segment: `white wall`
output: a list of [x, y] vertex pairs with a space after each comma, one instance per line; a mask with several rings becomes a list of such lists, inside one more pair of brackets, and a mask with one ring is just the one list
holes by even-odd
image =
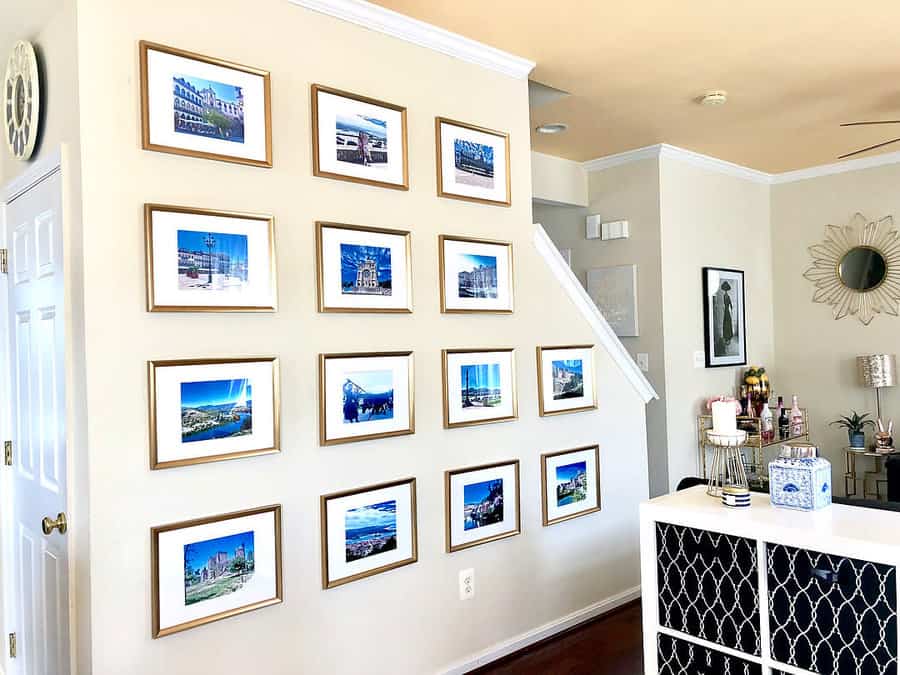
[[[275, 0], [87, 4], [79, 9], [79, 59], [83, 132], [85, 297], [88, 425], [91, 487], [93, 672], [98, 675], [216, 672], [281, 674], [310, 673], [424, 673], [442, 670], [502, 641], [634, 587], [639, 583], [637, 505], [647, 494], [644, 406], [608, 355], [599, 353], [600, 411], [553, 418], [537, 417], [535, 346], [595, 340], [532, 247], [527, 83]], [[150, 526], [276, 502], [284, 505], [284, 604], [154, 641], [150, 637]], [[250, 354], [278, 354], [282, 370], [282, 454], [157, 472], [148, 471], [146, 359]], [[279, 312], [271, 315], [150, 315], [144, 309], [142, 204], [149, 201], [271, 213], [275, 215], [280, 295]], [[139, 148], [138, 39], [147, 39], [272, 70], [274, 169], [267, 170], [146, 152]], [[419, 563], [328, 591], [320, 589], [318, 497], [323, 493], [410, 475], [418, 477]], [[417, 433], [413, 436], [320, 449], [316, 429], [316, 355], [321, 352], [405, 348], [416, 352]], [[400, 192], [311, 177], [309, 87], [315, 81], [408, 106], [410, 191]], [[315, 313], [313, 223], [317, 219], [412, 229], [415, 314], [409, 316], [324, 315]], [[444, 553], [443, 470], [517, 456], [522, 462], [523, 535], [451, 555]], [[519, 421], [448, 431], [441, 428], [440, 348], [508, 344], [518, 350]], [[435, 197], [434, 121], [437, 114], [511, 132], [513, 207], [506, 209]], [[438, 299], [437, 234], [452, 232], [514, 241], [516, 312], [511, 316], [440, 315]], [[540, 523], [540, 452], [597, 442], [601, 445], [602, 512], [544, 529]], [[475, 568], [477, 597], [465, 603], [458, 601], [458, 570]]]
[[532, 197], [541, 202], [573, 206], [587, 206], [589, 198], [587, 174], [581, 163], [532, 151], [531, 156], [532, 188]]

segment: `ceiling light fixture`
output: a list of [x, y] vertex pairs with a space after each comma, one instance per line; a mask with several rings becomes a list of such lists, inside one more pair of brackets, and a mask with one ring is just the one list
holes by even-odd
[[535, 130], [539, 133], [544, 134], [556, 134], [564, 132], [569, 128], [565, 123], [558, 122], [556, 123], [548, 123], [537, 126]]
[[698, 101], [701, 105], [710, 106], [717, 106], [724, 105], [727, 101], [727, 92], [722, 90], [707, 91], [707, 93], [699, 98]]

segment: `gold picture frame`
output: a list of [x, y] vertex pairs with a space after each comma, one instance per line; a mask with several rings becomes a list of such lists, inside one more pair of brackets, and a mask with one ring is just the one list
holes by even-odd
[[[445, 533], [445, 549], [447, 553], [451, 553], [500, 540], [521, 534], [521, 509], [520, 460], [515, 459], [444, 471]], [[487, 469], [493, 469], [507, 466], [514, 466], [516, 506], [515, 529], [473, 541], [460, 544], [452, 544], [451, 482], [454, 476], [470, 473]]]
[[[539, 416], [543, 417], [588, 411], [598, 409], [598, 401], [596, 381], [595, 344], [577, 344], [575, 345], [551, 346], [536, 346], [538, 396]], [[549, 411], [545, 409], [544, 400], [544, 386], [542, 368], [542, 357], [544, 351], [564, 350], [565, 349], [580, 349], [591, 350], [592, 388], [592, 404], [561, 410]]]
[[[328, 446], [415, 434], [415, 410], [414, 355], [412, 350], [401, 351], [327, 353], [319, 354], [318, 382], [319, 396], [319, 438], [320, 446]], [[380, 357], [408, 357], [408, 415], [409, 423], [406, 429], [351, 436], [332, 438], [327, 437], [327, 417], [328, 403], [326, 381], [326, 372], [328, 361], [336, 359], [365, 359]]]
[[[152, 625], [151, 637], [155, 639], [283, 602], [282, 551], [282, 508], [280, 503], [256, 508], [151, 527], [151, 603]], [[159, 536], [166, 532], [267, 513], [273, 513], [274, 522], [275, 578], [275, 595], [271, 598], [164, 628], [160, 628], [159, 543]]]
[[[596, 444], [541, 454], [541, 463], [542, 523], [544, 527], [601, 511], [602, 507], [601, 501], [600, 478], [600, 464], [599, 445]], [[596, 493], [596, 506], [591, 508], [564, 516], [549, 519], [547, 504], [548, 497], [547, 468], [547, 462], [550, 458], [577, 452], [589, 451], [593, 449], [596, 469], [594, 477]]]
[[[405, 107], [346, 91], [318, 84], [311, 84], [311, 109], [313, 152], [313, 176], [345, 181], [372, 186], [408, 191], [409, 187], [408, 152], [407, 111]], [[321, 169], [319, 139], [319, 121], [318, 96], [320, 92], [347, 99], [392, 110], [400, 114], [401, 120], [401, 132], [403, 149], [402, 156], [402, 183], [397, 183], [347, 175]]]
[[[139, 44], [140, 62], [141, 116], [142, 148], [146, 150], [199, 158], [235, 163], [266, 168], [273, 167], [272, 154], [271, 88], [269, 71], [247, 66], [221, 59], [207, 56], [149, 41], [141, 40]], [[151, 142], [150, 119], [150, 96], [148, 76], [148, 51], [154, 51], [213, 65], [261, 77], [263, 81], [263, 99], [265, 130], [265, 160], [189, 149], [176, 146], [158, 144]]]
[[[395, 314], [412, 312], [412, 298], [411, 235], [410, 231], [376, 227], [354, 225], [324, 221], [317, 221], [315, 225], [316, 229], [316, 275], [318, 312], [323, 313], [382, 313]], [[407, 300], [406, 307], [385, 308], [341, 307], [330, 306], [326, 304], [324, 281], [323, 240], [322, 231], [329, 228], [339, 230], [347, 230], [404, 237], [405, 247]]]
[[[518, 420], [518, 409], [516, 379], [516, 369], [515, 348], [509, 347], [490, 347], [480, 348], [442, 349], [443, 421], [445, 429], [457, 428]], [[511, 414], [490, 418], [457, 422], [450, 422], [448, 362], [448, 356], [456, 354], [466, 354], [489, 353], [494, 352], [508, 352], [510, 356], [512, 410]]]
[[[514, 267], [513, 244], [509, 241], [441, 234], [438, 238], [439, 248], [439, 289], [441, 313], [450, 314], [482, 313], [489, 314], [512, 314], [514, 310]], [[507, 253], [507, 264], [508, 270], [507, 281], [509, 289], [509, 308], [449, 308], [447, 304], [447, 291], [445, 281], [446, 266], [445, 255], [445, 242], [456, 242], [474, 244], [482, 244], [506, 247]]]
[[[271, 215], [170, 205], [154, 203], [146, 203], [144, 207], [145, 241], [145, 279], [147, 294], [147, 311], [152, 312], [272, 312], [277, 311], [277, 274], [274, 231], [274, 219]], [[207, 216], [259, 221], [267, 224], [268, 234], [268, 250], [270, 269], [270, 283], [273, 301], [271, 305], [237, 305], [229, 306], [207, 305], [165, 305], [156, 303], [154, 286], [155, 272], [153, 250], [153, 241], [154, 233], [153, 216], [154, 212], [165, 212], [199, 216]]]
[[[491, 129], [443, 117], [435, 117], [435, 126], [436, 155], [437, 173], [437, 195], [441, 197], [483, 204], [511, 207], [510, 140], [509, 133]], [[497, 137], [503, 140], [505, 151], [505, 170], [506, 180], [504, 201], [445, 192], [443, 183], [441, 124], [446, 124]]]
[[[327, 494], [320, 497], [320, 533], [322, 588], [326, 590], [334, 588], [362, 579], [412, 564], [418, 561], [416, 477], [410, 477], [402, 479]], [[328, 503], [331, 500], [384, 489], [404, 486], [408, 484], [410, 491], [411, 538], [411, 556], [407, 558], [359, 573], [333, 580], [329, 578], [328, 539], [328, 515], [327, 511]]]
[[[263, 357], [247, 357], [196, 359], [151, 360], [147, 362], [148, 372], [148, 404], [150, 463], [151, 470], [159, 470], [271, 454], [280, 453], [280, 390], [279, 359], [273, 355]], [[268, 362], [272, 363], [273, 437], [272, 447], [223, 453], [212, 455], [172, 460], [160, 461], [157, 432], [157, 368], [185, 366], [218, 365]]]

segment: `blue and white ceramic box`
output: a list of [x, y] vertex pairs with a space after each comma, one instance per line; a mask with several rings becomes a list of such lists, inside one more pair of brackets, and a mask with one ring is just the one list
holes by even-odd
[[825, 458], [813, 456], [783, 456], [791, 452], [786, 445], [781, 456], [769, 463], [769, 485], [771, 502], [774, 506], [810, 511], [828, 507], [832, 503], [831, 469], [830, 462]]

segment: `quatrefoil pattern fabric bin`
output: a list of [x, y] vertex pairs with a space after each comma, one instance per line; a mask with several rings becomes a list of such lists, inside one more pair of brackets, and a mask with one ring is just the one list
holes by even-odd
[[762, 675], [761, 666], [684, 640], [677, 639], [667, 635], [658, 634], [658, 675]]

